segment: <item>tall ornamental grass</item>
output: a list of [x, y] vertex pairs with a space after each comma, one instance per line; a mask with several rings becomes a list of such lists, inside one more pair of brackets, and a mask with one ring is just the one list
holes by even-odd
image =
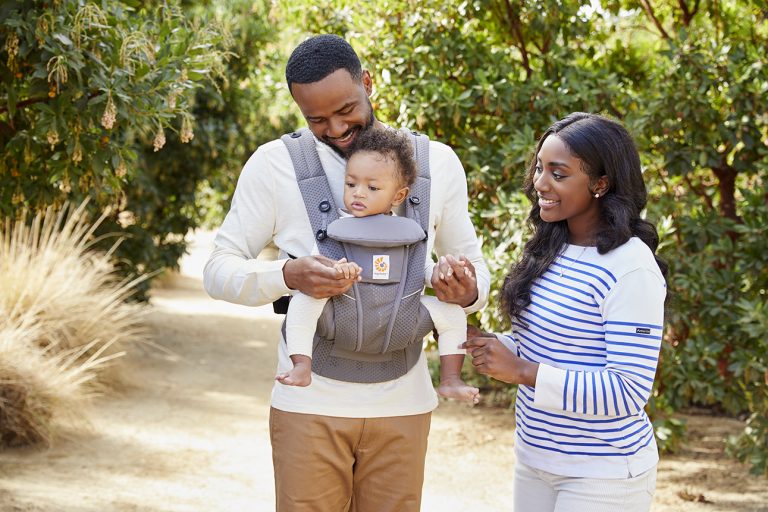
[[6, 219], [0, 226], [0, 390], [0, 448], [37, 443], [50, 444], [60, 426], [69, 420], [82, 418], [92, 395], [119, 381], [118, 366], [110, 363], [125, 354], [126, 346], [143, 340], [142, 319], [144, 311], [140, 305], [127, 302], [140, 278], [123, 282], [116, 278], [109, 254], [93, 251], [94, 233], [102, 219], [92, 223], [85, 217], [85, 203], [78, 208], [64, 207], [57, 209], [51, 207], [31, 218], [25, 214], [16, 219]]

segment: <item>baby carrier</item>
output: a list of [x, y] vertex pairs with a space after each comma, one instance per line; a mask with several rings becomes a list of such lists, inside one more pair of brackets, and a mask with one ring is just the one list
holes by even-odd
[[329, 300], [318, 323], [313, 345], [312, 372], [336, 380], [365, 383], [390, 381], [402, 376], [417, 362], [422, 350], [422, 340], [433, 328], [432, 320], [419, 299], [423, 290], [429, 216], [430, 181], [429, 170], [429, 139], [413, 132], [414, 155], [419, 168], [419, 175], [411, 188], [406, 205], [406, 217], [379, 215], [362, 218], [340, 218], [317, 152], [314, 138], [308, 129], [282, 136], [291, 157], [299, 186], [320, 253], [336, 261], [344, 257], [362, 266], [362, 280], [345, 293]]

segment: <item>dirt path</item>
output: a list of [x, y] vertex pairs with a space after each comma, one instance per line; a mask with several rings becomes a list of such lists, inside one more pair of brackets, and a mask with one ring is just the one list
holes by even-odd
[[[147, 512], [228, 512], [273, 510], [273, 483], [267, 425], [268, 404], [275, 364], [279, 319], [267, 308], [246, 308], [207, 299], [198, 277], [210, 238], [204, 235], [197, 240], [197, 250], [185, 261], [181, 274], [154, 293], [150, 325], [154, 339], [170, 352], [140, 349], [127, 358], [128, 385], [119, 395], [100, 398], [91, 415], [91, 428], [45, 451], [25, 450], [0, 453], [0, 511]], [[509, 510], [513, 456], [513, 416], [509, 412], [465, 407], [445, 402], [434, 414], [428, 455], [423, 511], [478, 512]], [[746, 469], [722, 455], [722, 438], [740, 429], [736, 421], [690, 415], [691, 433], [687, 449], [682, 454], [662, 459], [654, 512], [725, 511], [768, 512], [768, 480], [749, 476]]]

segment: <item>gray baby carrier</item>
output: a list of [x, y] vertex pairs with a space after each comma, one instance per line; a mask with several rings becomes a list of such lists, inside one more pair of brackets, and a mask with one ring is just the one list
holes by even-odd
[[282, 137], [292, 160], [300, 189], [320, 253], [335, 260], [345, 257], [361, 266], [363, 279], [342, 295], [333, 297], [328, 301], [318, 323], [313, 345], [312, 371], [325, 377], [350, 382], [370, 383], [389, 381], [401, 377], [418, 361], [422, 350], [422, 340], [433, 328], [432, 320], [420, 300], [423, 289], [429, 215], [430, 180], [429, 171], [429, 141], [426, 136], [413, 133], [414, 155], [419, 168], [419, 175], [411, 188], [406, 205], [406, 218], [380, 215], [363, 218], [340, 218], [315, 146], [315, 140], [310, 131], [304, 129]]

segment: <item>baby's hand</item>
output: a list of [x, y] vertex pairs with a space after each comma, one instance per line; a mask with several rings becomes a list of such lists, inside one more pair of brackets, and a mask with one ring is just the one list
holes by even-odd
[[343, 259], [335, 263], [334, 268], [340, 273], [344, 275], [345, 279], [360, 279], [360, 274], [362, 270], [356, 263], [352, 262], [348, 262]]
[[[454, 273], [454, 268], [461, 269], [459, 271], [463, 272], [465, 276], [470, 277], [472, 276], [472, 272], [466, 266], [464, 261], [449, 254], [439, 257], [437, 265], [438, 275], [441, 280], [445, 280], [451, 277]], [[453, 263], [453, 266], [450, 264]]]

